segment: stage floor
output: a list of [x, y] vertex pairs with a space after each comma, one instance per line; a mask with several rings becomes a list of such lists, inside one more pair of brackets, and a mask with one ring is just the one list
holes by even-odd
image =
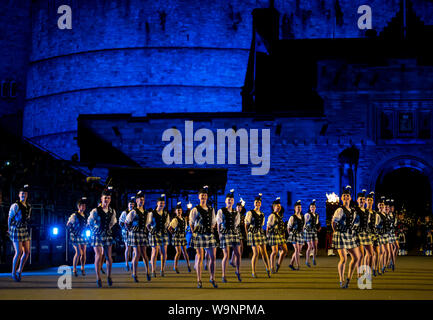
[[192, 300], [234, 300], [238, 299], [247, 300], [328, 299], [326, 300], [357, 299], [370, 300], [379, 299], [392, 300], [396, 299], [409, 300], [433, 300], [433, 257], [406, 256], [398, 258], [396, 272], [388, 271], [384, 275], [373, 278], [372, 290], [359, 290], [354, 276], [348, 289], [340, 289], [337, 272], [337, 257], [318, 257], [318, 263], [317, 267], [307, 268], [304, 263], [300, 271], [292, 271], [287, 267], [289, 262], [286, 258], [279, 272], [267, 279], [262, 261], [258, 263], [258, 279], [252, 279], [250, 269], [250, 262], [247, 258], [243, 260], [241, 269], [242, 283], [238, 283], [232, 267], [228, 265], [228, 283], [221, 283], [221, 260], [217, 260], [216, 278], [219, 288], [214, 289], [208, 281], [208, 272], [203, 271], [203, 289], [197, 289], [195, 272], [188, 273], [185, 262], [181, 261], [179, 269], [181, 273], [177, 274], [172, 270], [173, 262], [168, 260], [165, 276], [154, 278], [149, 282], [146, 281], [143, 267], [140, 268], [139, 277], [140, 283], [134, 283], [129, 272], [125, 271], [123, 263], [116, 263], [113, 269], [113, 287], [107, 287], [105, 274], [103, 277], [103, 288], [96, 288], [93, 265], [86, 265], [86, 276], [73, 277], [71, 290], [60, 290], [57, 285], [58, 279], [57, 268], [53, 268], [34, 272], [24, 272], [22, 281], [18, 284], [12, 280], [9, 274], [0, 274], [0, 299], [69, 299], [88, 300], [97, 299]]

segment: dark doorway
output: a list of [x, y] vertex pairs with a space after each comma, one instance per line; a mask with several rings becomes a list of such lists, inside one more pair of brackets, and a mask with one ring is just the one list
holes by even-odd
[[431, 214], [432, 192], [430, 183], [427, 177], [423, 173], [416, 169], [412, 168], [401, 168], [380, 176], [377, 181], [375, 191], [376, 195], [380, 196], [384, 195], [388, 197], [392, 197], [396, 202], [396, 209], [399, 210], [403, 207], [410, 213], [417, 217], [423, 217], [428, 214]]

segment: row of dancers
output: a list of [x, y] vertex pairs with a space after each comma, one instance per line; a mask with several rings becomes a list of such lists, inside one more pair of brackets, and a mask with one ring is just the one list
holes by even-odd
[[[156, 278], [156, 261], [159, 254], [161, 260], [160, 275], [164, 277], [168, 240], [171, 232], [171, 243], [176, 249], [174, 271], [179, 274], [178, 261], [183, 252], [190, 273], [191, 269], [186, 247], [186, 235], [189, 229], [192, 233], [191, 245], [196, 251], [194, 267], [197, 275], [197, 287], [202, 288], [202, 270], [205, 257], [210, 276], [209, 280], [213, 287], [218, 288], [215, 279], [215, 267], [216, 247], [223, 249], [222, 272], [222, 283], [227, 282], [227, 265], [232, 247], [232, 259], [230, 263], [235, 269], [237, 280], [241, 283], [240, 266], [244, 239], [253, 251], [251, 262], [252, 277], [257, 278], [256, 267], [260, 255], [265, 266], [267, 276], [278, 272], [284, 258], [288, 253], [287, 243], [291, 243], [295, 249], [288, 266], [292, 270], [300, 270], [300, 252], [306, 242], [307, 248], [305, 264], [310, 267], [310, 256], [315, 266], [318, 241], [317, 233], [320, 229], [319, 217], [314, 199], [309, 205], [309, 211], [302, 215], [302, 205], [300, 199], [294, 204], [294, 211], [287, 223], [287, 230], [283, 218], [283, 208], [278, 197], [272, 204], [272, 212], [269, 216], [265, 227], [265, 214], [261, 211], [262, 193], [255, 197], [253, 209], [245, 213], [244, 202], [238, 202], [234, 209], [234, 190], [230, 190], [225, 199], [225, 206], [215, 213], [215, 209], [208, 205], [208, 189], [206, 185], [198, 193], [199, 204], [191, 209], [188, 217], [183, 217], [182, 203], [178, 203], [175, 209], [176, 215], [171, 221], [165, 207], [165, 196], [161, 195], [154, 210], [144, 210], [145, 196], [141, 190], [128, 202], [128, 209], [121, 213], [119, 220], [125, 245], [125, 262], [129, 270], [129, 247], [133, 250], [132, 265], [132, 280], [138, 282], [138, 262], [143, 259], [146, 269], [146, 277], [149, 282], [152, 276]], [[350, 187], [344, 189], [341, 198], [342, 204], [335, 212], [332, 221], [334, 247], [338, 250], [340, 258], [338, 269], [341, 287], [346, 289], [355, 269], [359, 269], [362, 263], [369, 266], [375, 275], [382, 275], [388, 265], [394, 269], [398, 244], [394, 231], [392, 203], [381, 198], [378, 205], [379, 212], [373, 211], [374, 193], [366, 195], [364, 191], [358, 194], [356, 207], [351, 207]], [[89, 226], [92, 231], [90, 242], [95, 254], [95, 270], [97, 287], [102, 287], [101, 273], [104, 258], [106, 262], [108, 286], [112, 286], [113, 281], [111, 277], [113, 236], [112, 229], [117, 222], [115, 210], [110, 207], [112, 188], [109, 187], [102, 192], [100, 204], [85, 217], [86, 199], [82, 198], [77, 203], [77, 211], [71, 215], [67, 223], [71, 240], [76, 251], [73, 262], [74, 274], [79, 260], [81, 260], [81, 271], [83, 275], [86, 256], [86, 246], [89, 242], [83, 231]], [[12, 265], [12, 278], [16, 281], [20, 281], [23, 268], [29, 255], [30, 237], [28, 229], [31, 207], [27, 202], [28, 194], [28, 185], [19, 191], [19, 200], [11, 206], [8, 222], [10, 236], [14, 244], [15, 254]], [[349, 265], [348, 277], [343, 277], [348, 252], [352, 259]], [[147, 255], [147, 246], [152, 248], [150, 260]], [[271, 247], [271, 252], [268, 256], [266, 245]], [[214, 229], [218, 235], [219, 240], [214, 236]], [[286, 229], [289, 235], [286, 240]]]

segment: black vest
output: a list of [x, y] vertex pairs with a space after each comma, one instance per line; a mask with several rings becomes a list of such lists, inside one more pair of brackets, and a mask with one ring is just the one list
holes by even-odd
[[87, 224], [87, 220], [86, 216], [83, 216], [77, 212], [75, 212], [76, 221], [74, 225], [71, 228], [71, 232], [76, 236], [77, 236], [81, 235], [85, 228]]
[[245, 214], [239, 213], [240, 215], [240, 222], [238, 226], [238, 230], [241, 234], [245, 234], [245, 227], [244, 229], [245, 221]]
[[235, 220], [237, 213], [237, 211], [233, 211], [233, 209], [230, 213], [227, 208], [222, 208], [222, 222], [220, 230], [221, 233], [225, 234], [229, 232], [235, 232]]
[[283, 215], [279, 215], [281, 214], [279, 213], [276, 215], [278, 219], [278, 228], [279, 232], [281, 235], [285, 235], [285, 228], [286, 230], [285, 224], [283, 219]]
[[391, 212], [388, 216], [389, 228], [389, 232], [395, 232], [396, 223], [394, 215]]
[[385, 233], [389, 233], [391, 230], [391, 223], [389, 215], [384, 215], [384, 221], [383, 225], [384, 227], [384, 231]]
[[365, 212], [360, 209], [362, 208], [357, 207], [356, 210], [357, 213], [360, 218], [359, 231], [366, 232], [367, 232], [368, 228], [368, 220], [369, 214], [366, 208]]
[[180, 218], [176, 216], [175, 219], [177, 219], [178, 224], [175, 230], [175, 235], [179, 236], [181, 235], [185, 235], [185, 219], [181, 218]]
[[369, 220], [370, 218], [368, 225], [368, 231], [374, 233], [375, 231], [375, 227], [376, 213], [377, 215], [376, 211], [372, 210], [374, 211], [370, 212], [367, 209], [367, 211], [369, 214]]
[[[269, 229], [269, 233], [272, 234], [285, 234], [281, 232], [283, 231], [284, 232], [284, 223], [281, 216], [278, 214], [274, 212], [273, 213], [275, 217], [275, 221], [274, 226], [273, 226]], [[281, 223], [283, 226], [283, 230], [281, 228]]]
[[249, 232], [255, 233], [259, 231], [263, 232], [263, 230], [262, 226], [264, 218], [264, 213], [263, 215], [259, 215], [259, 214], [254, 211], [256, 210], [251, 210], [252, 215], [251, 222], [249, 226], [248, 231]]
[[198, 228], [195, 230], [199, 233], [204, 234], [210, 234], [212, 231], [212, 207], [208, 206], [208, 210], [203, 209], [200, 205], [198, 205], [194, 208], [196, 208], [199, 214], [198, 221]]
[[313, 215], [310, 211], [310, 216], [311, 216], [310, 220], [311, 222], [310, 227], [311, 225], [311, 230], [317, 232], [317, 224], [318, 226], [317, 222], [318, 214], [316, 213]]
[[336, 230], [344, 233], [345, 232], [350, 232], [352, 229], [352, 225], [353, 217], [354, 215], [352, 211], [353, 210], [351, 207], [349, 211], [346, 207], [342, 206], [340, 207], [343, 211], [343, 216], [339, 223], [337, 223]]
[[157, 210], [153, 210], [153, 216], [155, 220], [155, 227], [154, 232], [157, 233], [166, 234], [167, 232], [167, 228], [166, 230], [165, 224], [167, 220], [167, 215], [168, 215], [167, 211], [164, 210], [161, 216], [157, 212]]
[[148, 215], [148, 211], [147, 211], [143, 208], [144, 211], [142, 212], [137, 208], [136, 207], [135, 212], [138, 218], [138, 225], [136, 230], [133, 231], [147, 231], [146, 224]]
[[103, 210], [101, 206], [97, 207], [97, 212], [100, 219], [100, 223], [99, 228], [96, 228], [93, 230], [95, 235], [101, 235], [105, 234], [107, 235], [111, 235], [111, 230], [109, 226], [112, 219], [113, 213], [114, 215], [113, 209], [109, 208], [107, 213], [106, 214]]
[[310, 214], [309, 227], [307, 227], [307, 229], [308, 231], [317, 232], [317, 221], [318, 215], [317, 213], [313, 215], [313, 213], [311, 212], [307, 212]]
[[376, 229], [378, 234], [382, 234], [386, 233], [386, 219], [385, 215], [380, 212], [377, 212], [378, 216], [379, 214], [380, 220], [381, 220]]
[[292, 232], [297, 233], [302, 233], [303, 228], [304, 226], [305, 220], [303, 215], [301, 213], [301, 218], [299, 218], [295, 215], [297, 214], [293, 214], [294, 221], [293, 222], [292, 228]]
[[21, 221], [15, 221], [15, 225], [18, 227], [27, 227], [30, 221], [31, 208], [30, 204], [27, 204], [27, 207], [25, 206], [18, 200], [16, 202], [19, 208], [19, 210], [21, 213]]

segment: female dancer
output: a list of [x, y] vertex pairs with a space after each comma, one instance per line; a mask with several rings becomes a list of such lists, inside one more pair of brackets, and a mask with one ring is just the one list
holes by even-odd
[[129, 212], [134, 209], [135, 205], [135, 196], [134, 196], [129, 199], [128, 206], [127, 210], [126, 210], [122, 212], [120, 217], [119, 218], [119, 224], [121, 228], [122, 238], [123, 241], [125, 246], [125, 252], [124, 252], [126, 267], [126, 271], [130, 270], [129, 264], [131, 247], [128, 244], [128, 230], [126, 224], [125, 225], [126, 218]]
[[179, 273], [178, 267], [178, 263], [180, 256], [182, 253], [187, 263], [188, 272], [191, 272], [189, 258], [188, 254], [186, 250], [186, 246], [187, 242], [186, 239], [187, 219], [182, 217], [183, 211], [182, 207], [181, 202], [178, 202], [175, 209], [176, 217], [171, 221], [168, 229], [172, 235], [172, 239], [171, 244], [176, 248], [176, 254], [174, 260], [174, 272]]
[[146, 273], [147, 281], [151, 280], [149, 272], [149, 260], [147, 255], [148, 237], [148, 233], [146, 225], [149, 213], [144, 209], [145, 197], [144, 192], [140, 191], [135, 196], [137, 206], [128, 213], [125, 223], [128, 229], [128, 238], [127, 242], [128, 246], [133, 248], [132, 269], [132, 277], [135, 282], [139, 282], [137, 276], [138, 262], [142, 256], [146, 267]]
[[[281, 225], [285, 226], [282, 217], [279, 213], [281, 209], [280, 197], [277, 197], [272, 204], [272, 208], [273, 212], [268, 218], [266, 232], [268, 240], [268, 243], [271, 247], [272, 251], [270, 255], [270, 267], [272, 273], [276, 273], [276, 255], [277, 257], [279, 247], [282, 247], [285, 243], [284, 226], [281, 230]], [[284, 256], [280, 254], [280, 259], [284, 258]], [[285, 251], [283, 254], [285, 255]], [[279, 263], [278, 266], [279, 269]]]
[[309, 261], [311, 252], [313, 255], [313, 260], [312, 258], [313, 265], [316, 265], [316, 258], [318, 247], [318, 238], [317, 234], [320, 229], [319, 215], [316, 212], [316, 201], [317, 200], [313, 199], [309, 206], [309, 211], [305, 214], [304, 239], [308, 246], [306, 253], [306, 262], [307, 267], [311, 267]]
[[201, 279], [204, 254], [204, 250], [209, 255], [210, 259], [209, 263], [210, 281], [214, 288], [218, 287], [215, 281], [215, 260], [214, 249], [216, 245], [215, 239], [213, 233], [216, 223], [215, 210], [207, 204], [208, 196], [208, 186], [204, 186], [198, 193], [200, 204], [193, 208], [190, 213], [190, 225], [193, 232], [193, 246], [196, 250], [195, 268], [197, 275], [197, 288], [202, 288], [202, 283]]
[[378, 237], [378, 241], [381, 249], [380, 254], [378, 266], [382, 266], [381, 273], [378, 272], [379, 275], [381, 275], [385, 272], [387, 259], [388, 259], [389, 252], [388, 248], [389, 248], [388, 244], [389, 240], [388, 238], [386, 216], [385, 208], [386, 198], [382, 196], [378, 205], [379, 212], [376, 216], [375, 226]]
[[[353, 229], [353, 236], [357, 238], [360, 246], [360, 260], [359, 265], [363, 264], [371, 266], [371, 261], [374, 253], [373, 252], [372, 241], [370, 233], [368, 231], [369, 213], [365, 207], [366, 201], [366, 191], [364, 188], [361, 193], [360, 191], [357, 196], [357, 202], [358, 206], [355, 208], [357, 215], [359, 218], [359, 227]], [[360, 277], [360, 271], [358, 267], [358, 277]]]
[[389, 229], [390, 227], [389, 233], [390, 245], [391, 263], [389, 267], [394, 271], [395, 267], [396, 260], [397, 254], [399, 250], [399, 245], [398, 240], [396, 236], [396, 233], [397, 219], [395, 211], [394, 199], [390, 199], [390, 209], [388, 217], [389, 219]]
[[85, 214], [86, 206], [86, 199], [87, 198], [83, 197], [77, 201], [77, 207], [78, 211], [72, 214], [69, 219], [67, 223], [67, 227], [70, 233], [70, 239], [74, 247], [75, 253], [73, 260], [73, 272], [76, 277], [78, 276], [76, 268], [79, 259], [81, 263], [81, 273], [84, 277], [85, 273], [86, 251], [86, 247], [87, 241], [84, 234], [87, 223], [87, 218]]
[[151, 258], [152, 272], [153, 277], [156, 277], [156, 262], [158, 253], [160, 253], [161, 265], [160, 274], [161, 278], [165, 276], [164, 272], [167, 255], [167, 246], [169, 241], [168, 237], [168, 233], [169, 217], [168, 212], [164, 210], [165, 204], [165, 194], [161, 194], [157, 201], [157, 208], [149, 213], [147, 223], [147, 227], [150, 232], [149, 241], [152, 248]]
[[266, 237], [263, 230], [264, 222], [264, 213], [260, 211], [262, 194], [260, 192], [254, 202], [254, 209], [247, 212], [245, 220], [245, 227], [247, 235], [247, 244], [252, 247], [253, 253], [251, 262], [252, 268], [252, 277], [257, 279], [256, 270], [256, 265], [260, 253], [265, 265], [268, 277], [270, 277], [270, 264], [269, 259], [266, 248]]
[[[245, 224], [245, 218], [246, 214], [245, 203], [243, 199], [241, 198], [239, 202], [238, 202], [236, 206], [236, 210], [239, 214], [240, 218], [240, 222], [237, 228], [237, 232], [239, 237], [240, 243], [239, 252], [240, 250], [240, 256], [242, 259], [242, 256], [244, 248], [244, 242], [246, 241]], [[230, 261], [230, 265], [235, 268], [234, 260], [235, 256], [235, 252], [233, 250], [232, 253]]]
[[[294, 213], [289, 219], [287, 227], [289, 235], [287, 242], [292, 242], [295, 251], [292, 256], [290, 263], [289, 268], [293, 270], [300, 270], [300, 253], [302, 249], [304, 243], [303, 230], [305, 221], [302, 213], [302, 209], [301, 202], [299, 199], [294, 206]], [[297, 265], [297, 269], [294, 268], [294, 263], [298, 264]]]
[[[350, 191], [351, 187], [350, 186], [346, 186], [343, 191], [341, 198], [343, 205], [336, 210], [332, 218], [333, 238], [333, 242], [335, 249], [337, 249], [340, 259], [338, 266], [338, 270], [340, 281], [340, 288], [348, 288], [350, 280], [352, 277], [355, 270], [358, 266], [360, 259], [359, 243], [353, 236], [352, 230], [353, 226], [353, 221], [356, 220], [356, 213], [354, 209], [350, 207], [351, 197]], [[347, 256], [347, 250], [351, 257], [351, 261], [349, 265], [348, 276], [344, 284], [344, 280], [345, 268]]]
[[367, 221], [364, 220], [366, 217], [364, 216], [361, 217], [361, 221], [359, 233], [360, 237], [360, 246], [365, 248], [366, 252], [363, 264], [369, 266], [372, 271], [374, 276], [376, 275], [375, 270], [377, 258], [376, 249], [377, 251], [377, 237], [374, 231], [374, 223], [376, 218], [376, 214], [373, 209], [374, 199], [374, 192], [372, 191], [367, 195], [366, 200], [366, 210]]
[[93, 232], [91, 243], [94, 249], [95, 255], [95, 270], [98, 288], [102, 287], [101, 274], [103, 254], [106, 258], [107, 278], [108, 286], [112, 286], [111, 272], [112, 270], [112, 248], [113, 238], [111, 229], [117, 222], [115, 210], [110, 207], [112, 191], [112, 187], [108, 187], [102, 192], [101, 199], [101, 205], [91, 211], [88, 220], [88, 225], [92, 228]]
[[240, 222], [240, 213], [233, 209], [234, 199], [234, 189], [231, 189], [229, 193], [227, 194], [225, 199], [226, 207], [218, 210], [216, 219], [220, 242], [220, 247], [223, 251], [224, 256], [222, 260], [222, 282], [227, 283], [226, 275], [227, 261], [230, 255], [230, 247], [232, 247], [235, 255], [235, 263], [236, 269], [235, 273], [239, 282], [241, 282], [240, 271], [241, 256], [240, 255], [240, 242], [237, 230]]
[[395, 266], [394, 260], [395, 258], [393, 252], [394, 254], [394, 247], [393, 243], [395, 243], [394, 222], [395, 217], [392, 215], [390, 210], [391, 200], [387, 199], [385, 203], [385, 233], [386, 231], [388, 241], [386, 245], [387, 253], [386, 262], [385, 267], [392, 268], [393, 271], [394, 269], [394, 264]]
[[[12, 279], [17, 282], [21, 281], [21, 275], [30, 253], [30, 241], [31, 241], [29, 229], [29, 225], [31, 213], [31, 207], [27, 200], [28, 198], [28, 185], [24, 185], [21, 189], [20, 187], [18, 196], [19, 200], [12, 204], [9, 211], [8, 222], [8, 230], [15, 252], [12, 265]], [[19, 267], [18, 266], [18, 260], [20, 260]]]

